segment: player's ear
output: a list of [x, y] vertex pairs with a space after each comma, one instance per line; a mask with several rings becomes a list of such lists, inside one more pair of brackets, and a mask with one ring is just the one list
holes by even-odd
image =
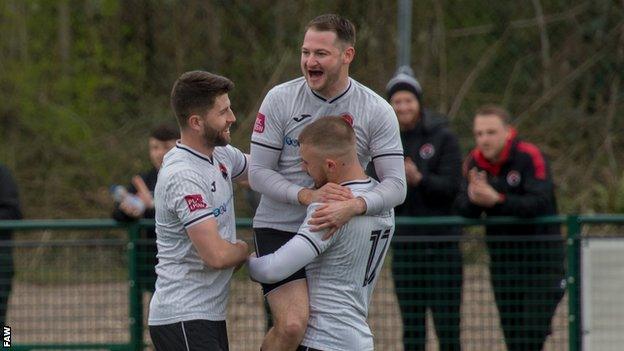
[[349, 46], [344, 50], [342, 55], [344, 64], [349, 64], [353, 61], [355, 54], [355, 49], [353, 46]]
[[333, 160], [328, 158], [326, 159], [325, 160], [324, 165], [326, 169], [326, 172], [331, 172], [331, 173], [335, 172], [337, 168], [337, 162]]
[[189, 116], [187, 120], [188, 127], [193, 130], [197, 130], [198, 131], [202, 129], [201, 124], [201, 120], [202, 120], [201, 116], [197, 115], [198, 114], [194, 114], [190, 116]]

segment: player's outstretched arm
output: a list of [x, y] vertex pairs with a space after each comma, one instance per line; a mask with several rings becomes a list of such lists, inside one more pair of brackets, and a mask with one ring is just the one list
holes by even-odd
[[249, 258], [249, 273], [252, 279], [258, 282], [265, 283], [274, 283], [284, 279], [295, 273], [313, 260], [317, 256], [317, 252], [306, 239], [301, 235], [296, 235], [274, 253], [260, 257], [256, 257], [253, 253]]
[[201, 222], [187, 229], [187, 233], [198, 253], [206, 265], [214, 269], [224, 269], [236, 266], [247, 260], [248, 246], [244, 241], [238, 240], [234, 243], [225, 240], [219, 235], [218, 230], [217, 221], [213, 218]]

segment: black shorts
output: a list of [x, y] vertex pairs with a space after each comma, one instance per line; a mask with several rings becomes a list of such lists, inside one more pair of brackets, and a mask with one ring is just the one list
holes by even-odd
[[[256, 249], [256, 253], [258, 257], [273, 253], [297, 234], [295, 233], [282, 231], [269, 228], [254, 228], [254, 238]], [[264, 294], [265, 295], [274, 289], [286, 283], [296, 280], [306, 278], [305, 268], [303, 268], [287, 278], [276, 283], [270, 284], [261, 284]]]
[[226, 321], [194, 320], [193, 320], [164, 325], [149, 326], [150, 335], [156, 351], [229, 351], [226, 325]]

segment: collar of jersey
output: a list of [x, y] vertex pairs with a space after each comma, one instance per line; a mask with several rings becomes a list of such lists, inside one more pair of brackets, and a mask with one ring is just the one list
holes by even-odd
[[176, 144], [176, 148], [183, 150], [199, 158], [208, 162], [212, 165], [214, 165], [213, 159], [212, 156], [208, 156], [197, 151], [183, 144], [179, 141], [177, 141]]
[[342, 186], [354, 185], [363, 184], [368, 184], [372, 182], [372, 179], [369, 177], [365, 178], [367, 179], [359, 180], [347, 181], [340, 184]]
[[334, 98], [328, 101], [329, 100], [325, 98], [318, 94], [308, 86], [309, 90], [314, 96], [323, 101], [329, 103], [327, 104], [331, 104], [335, 102], [344, 96], [349, 92], [352, 85], [352, 81], [350, 77], [349, 79], [349, 84], [345, 91], [344, 91]]

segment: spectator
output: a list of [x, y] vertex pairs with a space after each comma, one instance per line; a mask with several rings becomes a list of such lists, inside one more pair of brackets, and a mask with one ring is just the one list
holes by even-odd
[[[405, 167], [407, 183], [407, 196], [405, 202], [395, 209], [397, 216], [447, 216], [452, 214], [452, 207], [461, 182], [461, 154], [456, 136], [448, 129], [446, 117], [423, 107], [423, 92], [409, 67], [403, 65], [389, 82], [386, 89], [388, 99], [397, 114], [405, 156]], [[430, 308], [438, 336], [441, 350], [460, 350], [460, 314], [462, 275], [462, 261], [457, 239], [406, 241], [399, 240], [393, 243], [394, 255], [392, 269], [403, 321], [404, 331], [403, 341], [405, 350], [425, 350], [426, 340], [426, 309]], [[435, 236], [460, 236], [460, 228], [450, 226], [436, 227], [398, 226], [396, 236], [402, 237]]]
[[[563, 269], [563, 247], [559, 225], [491, 225], [486, 228], [488, 249], [490, 254], [490, 273], [501, 322], [508, 350], [541, 350], [544, 342], [551, 331], [551, 319], [564, 292]], [[553, 183], [548, 165], [540, 150], [534, 145], [518, 139], [515, 129], [511, 126], [509, 113], [498, 106], [488, 105], [476, 111], [473, 127], [476, 147], [469, 155], [464, 164], [464, 182], [456, 203], [461, 214], [467, 217], [479, 217], [483, 212], [488, 216], [509, 216], [532, 217], [557, 214]]]
[[[11, 248], [12, 232], [11, 230], [0, 231], [0, 325], [6, 325], [6, 317], [8, 309], [8, 304], [12, 283], [12, 279], [14, 272], [12, 252]], [[17, 186], [9, 170], [0, 164], [0, 220], [12, 220], [21, 219], [22, 215], [20, 210]]]
[[[149, 155], [152, 165], [151, 169], [132, 178], [131, 184], [128, 188], [128, 192], [136, 195], [140, 198], [144, 205], [144, 209], [137, 208], [133, 205], [128, 197], [119, 203], [115, 203], [115, 208], [111, 217], [118, 221], [127, 222], [142, 218], [153, 219], [155, 215], [153, 197], [153, 193], [156, 183], [158, 172], [161, 166], [165, 154], [175, 146], [175, 142], [180, 136], [178, 129], [174, 126], [167, 124], [161, 124], [153, 129], [150, 134], [148, 141], [149, 145]], [[142, 230], [141, 237], [141, 241], [138, 247], [140, 261], [138, 267], [139, 282], [143, 289], [153, 292], [156, 278], [155, 270], [157, 249], [156, 248], [156, 234], [154, 228]]]

